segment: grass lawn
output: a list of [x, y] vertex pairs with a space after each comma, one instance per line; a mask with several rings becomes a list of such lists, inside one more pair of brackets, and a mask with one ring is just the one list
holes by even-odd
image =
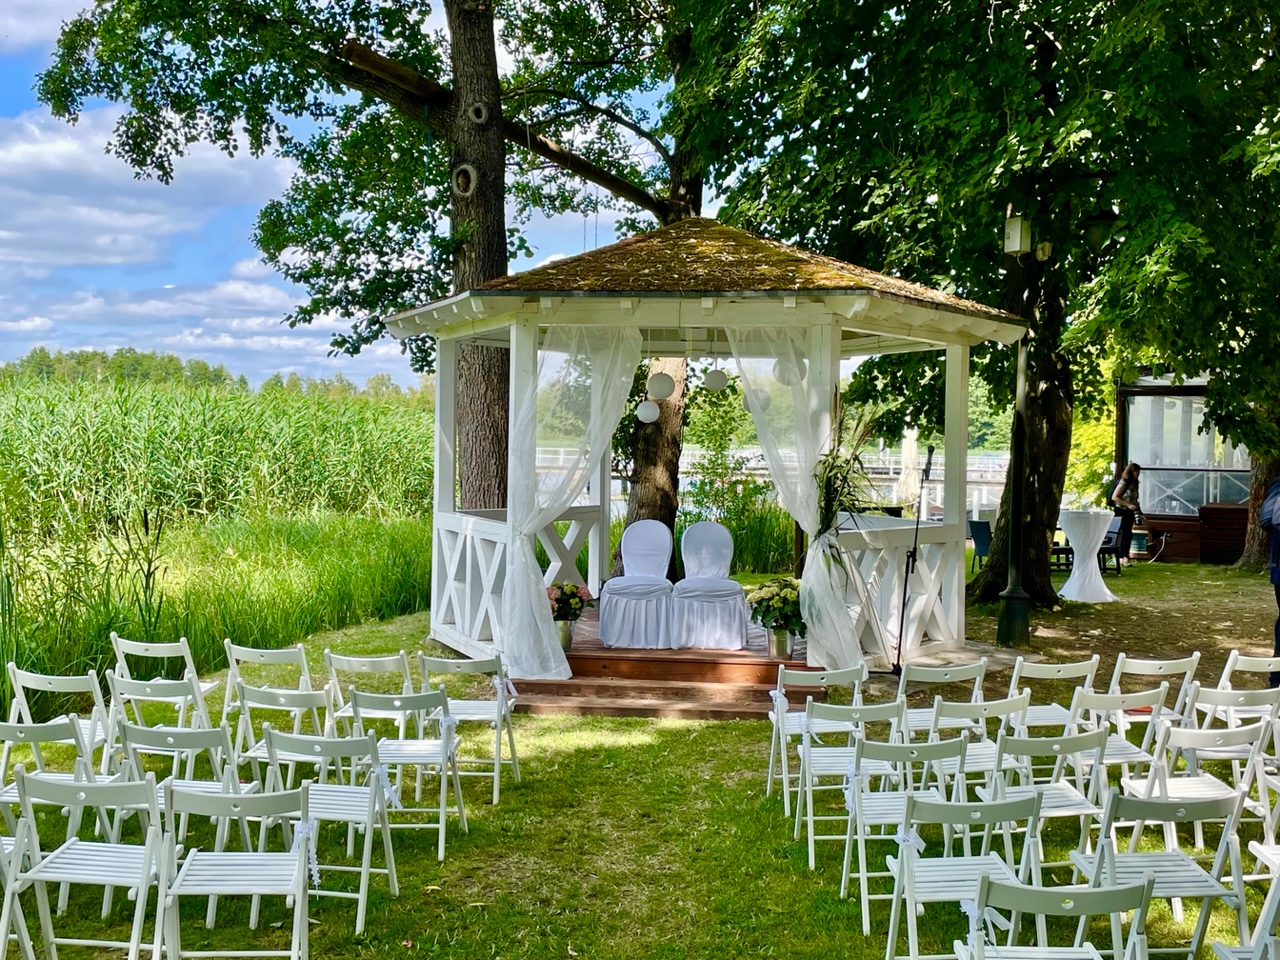
[[[818, 870], [809, 873], [803, 844], [793, 841], [778, 796], [763, 796], [769, 726], [762, 721], [699, 721], [519, 716], [516, 721], [524, 782], [504, 782], [500, 807], [490, 806], [485, 781], [463, 781], [472, 828], [466, 836], [451, 823], [446, 861], [436, 863], [433, 833], [398, 830], [394, 838], [402, 892], [393, 900], [383, 880], [375, 877], [367, 935], [354, 939], [354, 905], [344, 901], [312, 900], [312, 950], [314, 957], [587, 958], [882, 958], [889, 906], [873, 903], [873, 935], [863, 938], [857, 902], [838, 899], [840, 844], [818, 844]], [[1058, 610], [1032, 613], [1032, 649], [1054, 660], [1102, 654], [1104, 678], [1119, 649], [1146, 656], [1172, 656], [1200, 648], [1204, 680], [1214, 683], [1229, 649], [1268, 652], [1275, 607], [1266, 577], [1210, 567], [1142, 565], [1106, 579], [1120, 602], [1096, 606], [1065, 604]], [[287, 947], [287, 914], [279, 901], [265, 905], [262, 928], [246, 935], [247, 902], [223, 901], [216, 930], [203, 929], [203, 902], [183, 903], [184, 948]], [[369, 654], [419, 648], [427, 631], [426, 614], [316, 636], [308, 643], [315, 675], [323, 675], [322, 648]], [[61, 931], [71, 935], [100, 935], [104, 926], [124, 931], [130, 904], [119, 896], [109, 924], [99, 922], [100, 894], [76, 892]], [[932, 905], [921, 920], [923, 950], [939, 953], [965, 932], [966, 920], [955, 904]], [[1190, 933], [1194, 907], [1185, 926], [1172, 925], [1167, 903], [1156, 905], [1150, 924], [1152, 946], [1170, 945]], [[995, 610], [970, 610], [968, 636], [984, 642], [995, 638]], [[1060, 859], [1075, 832], [1054, 826], [1047, 834], [1050, 859]], [[1209, 937], [1232, 938], [1234, 927], [1225, 908], [1217, 909]], [[322, 853], [340, 857], [341, 830], [322, 830]], [[468, 751], [485, 750], [489, 733], [464, 727]], [[1008, 673], [993, 675], [987, 687], [993, 696], [1007, 689]], [[58, 831], [58, 813], [41, 816], [51, 837]], [[200, 825], [193, 843], [211, 843], [207, 825]], [[38, 928], [34, 900], [26, 905], [33, 932]], [[1264, 891], [1249, 894], [1255, 915]]]

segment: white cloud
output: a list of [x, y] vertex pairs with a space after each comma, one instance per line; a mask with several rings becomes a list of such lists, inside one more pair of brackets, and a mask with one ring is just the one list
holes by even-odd
[[52, 330], [54, 324], [51, 319], [41, 316], [31, 316], [21, 320], [11, 321], [0, 321], [0, 331], [18, 333]]
[[259, 258], [244, 258], [235, 262], [230, 269], [230, 274], [233, 278], [244, 279], [260, 279], [274, 276], [274, 269]]
[[35, 46], [51, 46], [58, 35], [63, 22], [70, 19], [88, 4], [85, 0], [5, 0], [0, 6], [0, 55], [7, 55]]
[[140, 265], [167, 257], [174, 237], [202, 229], [218, 213], [230, 207], [257, 206], [283, 190], [291, 169], [289, 162], [273, 158], [228, 157], [210, 145], [198, 144], [179, 162], [172, 185], [136, 179], [126, 163], [104, 152], [120, 112], [114, 107], [86, 111], [75, 126], [56, 120], [44, 110], [30, 111], [13, 118], [0, 118], [0, 208], [5, 211], [4, 231], [0, 231], [0, 271], [36, 271], [59, 267]]

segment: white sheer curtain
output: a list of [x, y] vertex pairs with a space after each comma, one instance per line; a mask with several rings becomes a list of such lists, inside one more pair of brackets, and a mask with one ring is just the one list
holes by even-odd
[[818, 486], [813, 474], [818, 461], [832, 443], [830, 414], [835, 385], [826, 374], [815, 374], [812, 358], [820, 347], [811, 327], [769, 327], [734, 329], [726, 329], [766, 464], [781, 501], [809, 537], [800, 592], [810, 662], [830, 668], [857, 666], [864, 658], [844, 599], [846, 575], [841, 565], [834, 531], [819, 532]]
[[[528, 465], [532, 475], [510, 478], [509, 515], [516, 537], [510, 548], [504, 595], [504, 635], [502, 643], [504, 666], [511, 677], [528, 679], [565, 679], [571, 674], [553, 624], [542, 571], [536, 559], [535, 542], [538, 532], [556, 519], [583, 494], [621, 419], [641, 356], [641, 335], [636, 329], [571, 326], [550, 326], [539, 353], [536, 377], [522, 388], [510, 428], [514, 463]], [[539, 474], [535, 468], [539, 438], [570, 453], [553, 469]], [[516, 490], [516, 483], [533, 486]]]

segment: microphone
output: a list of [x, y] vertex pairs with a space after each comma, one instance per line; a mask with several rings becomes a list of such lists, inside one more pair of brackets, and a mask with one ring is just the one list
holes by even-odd
[[928, 445], [926, 462], [923, 473], [923, 479], [927, 481], [930, 477], [932, 462], [935, 449], [934, 445]]

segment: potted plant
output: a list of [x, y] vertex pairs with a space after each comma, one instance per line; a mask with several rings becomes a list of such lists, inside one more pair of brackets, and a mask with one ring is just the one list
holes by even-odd
[[573, 624], [578, 620], [585, 609], [593, 604], [593, 599], [586, 587], [570, 582], [561, 582], [557, 581], [547, 587], [547, 594], [551, 608], [553, 621], [556, 622], [562, 647], [566, 652], [570, 649], [572, 641]]
[[781, 577], [770, 580], [749, 594], [747, 600], [751, 610], [751, 619], [766, 628], [770, 655], [779, 659], [786, 659], [790, 657], [795, 636], [803, 638], [806, 634], [806, 625], [802, 617], [799, 598], [800, 581], [792, 577]]

